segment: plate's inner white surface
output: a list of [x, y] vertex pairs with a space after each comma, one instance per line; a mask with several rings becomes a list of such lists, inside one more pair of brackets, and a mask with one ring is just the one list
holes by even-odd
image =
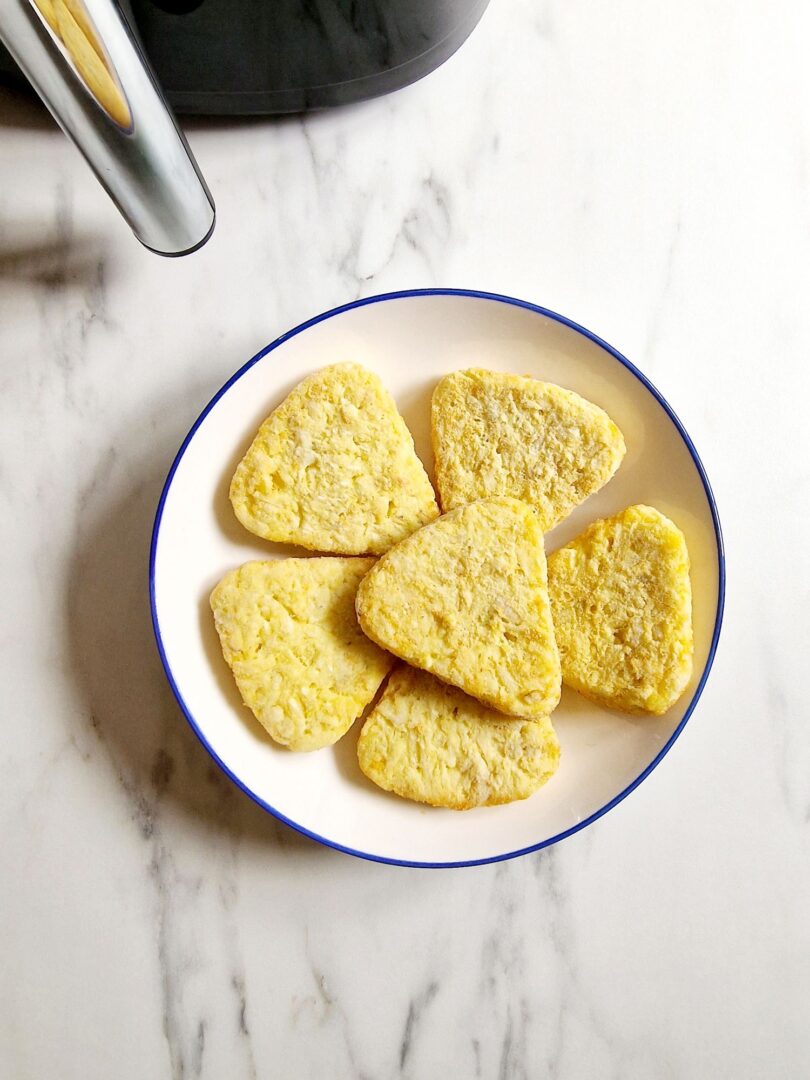
[[[234, 383], [202, 421], [179, 464], [165, 504], [155, 561], [156, 606], [166, 657], [186, 707], [214, 752], [250, 791], [296, 824], [329, 840], [369, 854], [414, 861], [459, 861], [490, 857], [540, 843], [590, 816], [625, 789], [657, 755], [685, 713], [707, 658], [717, 607], [718, 573], [716, 545], [708, 501], [687, 447], [665, 412], [637, 378], [599, 346], [565, 326], [523, 308], [484, 299], [453, 296], [417, 296], [370, 304], [330, 318], [284, 342]], [[624, 432], [629, 451], [616, 477], [546, 538], [549, 552], [574, 536], [592, 520], [636, 502], [649, 502], [673, 518], [685, 533], [691, 557], [696, 651], [693, 684], [678, 704], [663, 718], [637, 718], [604, 711], [567, 690], [553, 719], [562, 743], [561, 767], [550, 783], [527, 802], [460, 813], [417, 806], [379, 791], [360, 773], [354, 754], [359, 724], [335, 747], [309, 754], [293, 754], [276, 747], [242, 703], [221, 654], [208, 605], [208, 593], [224, 571], [249, 559], [306, 553], [259, 541], [241, 528], [232, 513], [227, 495], [230, 476], [261, 421], [303, 376], [330, 363], [353, 358], [378, 373], [395, 397], [429, 471], [433, 471], [429, 433], [430, 393], [441, 374], [474, 365], [531, 375], [569, 387], [605, 408]]]

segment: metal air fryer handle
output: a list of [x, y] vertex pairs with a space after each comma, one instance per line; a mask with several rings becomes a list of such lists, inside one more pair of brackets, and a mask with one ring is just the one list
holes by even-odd
[[184, 137], [176, 123], [119, 5], [112, 0], [0, 0], [0, 37], [66, 134], [73, 140], [141, 242], [156, 253], [173, 256], [189, 253], [203, 244], [211, 234], [215, 220], [214, 203]]

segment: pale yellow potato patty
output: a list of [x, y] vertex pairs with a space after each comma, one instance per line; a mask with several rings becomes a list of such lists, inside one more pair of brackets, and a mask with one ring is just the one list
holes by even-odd
[[248, 530], [267, 540], [296, 544], [312, 550], [349, 555], [382, 553], [425, 523], [437, 518], [439, 512], [431, 483], [415, 451], [412, 438], [391, 397], [375, 374], [352, 362], [327, 367], [303, 380], [263, 423], [231, 480], [230, 497], [236, 516]]
[[412, 535], [385, 554], [362, 581], [357, 593], [357, 611], [361, 627], [376, 643], [417, 667], [430, 672], [503, 713], [530, 718], [546, 715], [556, 707], [560, 694], [560, 665], [551, 618], [542, 530], [536, 511], [525, 503], [506, 497], [495, 497], [457, 509]]
[[375, 560], [323, 557], [248, 563], [227, 573], [212, 592], [210, 601], [224, 656], [233, 673], [242, 699], [274, 740], [292, 750], [314, 750], [338, 741], [371, 700], [394, 661], [363, 634], [356, 619], [355, 602], [357, 586]]
[[437, 483], [442, 508], [446, 511], [481, 498], [507, 494], [536, 506], [545, 533], [612, 478], [626, 452], [623, 435], [604, 410], [569, 390], [531, 378], [480, 369], [453, 372], [440, 380], [434, 392], [432, 403], [432, 430]]
[[357, 749], [360, 768], [377, 786], [405, 798], [434, 806], [461, 810], [525, 799], [539, 789], [556, 772], [560, 755], [559, 742], [548, 716], [535, 721], [508, 718], [422, 671], [403, 665], [394, 671], [382, 695], [363, 725]]
[[598, 521], [548, 559], [549, 587], [564, 682], [591, 699], [619, 710], [660, 714], [669, 709], [686, 689], [692, 673], [693, 653], [692, 608], [688, 550], [682, 533], [673, 522], [651, 506], [635, 505], [608, 519]]

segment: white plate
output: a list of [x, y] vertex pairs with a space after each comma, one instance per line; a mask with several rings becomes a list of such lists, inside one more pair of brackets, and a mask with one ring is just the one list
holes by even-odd
[[[177, 699], [197, 735], [223, 770], [258, 803], [284, 821], [321, 842], [367, 858], [412, 865], [458, 865], [502, 859], [545, 846], [590, 823], [628, 794], [664, 756], [693, 710], [709, 672], [720, 631], [724, 588], [724, 567], [720, 526], [707, 478], [691, 441], [668, 405], [635, 367], [590, 332], [544, 309], [504, 297], [454, 290], [432, 290], [378, 296], [325, 313], [278, 339], [236, 373], [202, 412], [174, 460], [159, 504], [152, 541], [150, 582], [153, 622], [163, 664]], [[438, 378], [449, 371], [476, 366], [528, 374], [569, 387], [605, 408], [626, 435], [627, 455], [615, 478], [547, 536], [548, 551], [569, 540], [591, 521], [638, 502], [652, 503], [673, 519], [685, 533], [691, 557], [694, 605], [695, 671], [691, 685], [679, 703], [661, 718], [636, 718], [602, 710], [567, 689], [553, 719], [563, 747], [560, 770], [544, 789], [525, 802], [461, 813], [424, 807], [381, 792], [360, 773], [354, 753], [359, 724], [333, 748], [297, 755], [276, 747], [242, 703], [221, 654], [208, 604], [210, 590], [226, 570], [248, 560], [292, 553], [253, 537], [235, 520], [227, 496], [230, 477], [261, 421], [303, 377], [329, 363], [353, 359], [377, 372], [395, 397], [429, 471], [433, 464], [429, 437], [430, 394]]]

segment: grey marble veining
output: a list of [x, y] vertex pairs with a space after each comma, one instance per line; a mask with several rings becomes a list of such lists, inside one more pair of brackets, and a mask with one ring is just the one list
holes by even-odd
[[[810, 577], [805, 549], [810, 489], [810, 339], [807, 166], [810, 132], [806, 7], [685, 3], [673, 8], [622, 0], [603, 8], [545, 0], [496, 0], [461, 52], [430, 78], [390, 98], [303, 119], [188, 124], [190, 141], [218, 201], [218, 229], [209, 246], [185, 261], [162, 261], [137, 247], [70, 146], [33, 105], [0, 91], [0, 765], [2, 1000], [0, 1074], [18, 1079], [233, 1077], [394, 1080], [452, 1077], [516, 1080], [803, 1077], [810, 1054], [810, 746], [805, 685]], [[556, 848], [503, 865], [436, 873], [375, 866], [321, 848], [267, 817], [218, 772], [179, 714], [154, 653], [145, 583], [152, 515], [170, 460], [201, 407], [238, 366], [276, 335], [328, 306], [391, 288], [460, 284], [524, 296], [577, 319], [623, 350], [659, 384], [696, 439], [715, 487], [729, 550], [729, 598], [721, 650], [701, 705], [664, 765], [614, 812]]]

